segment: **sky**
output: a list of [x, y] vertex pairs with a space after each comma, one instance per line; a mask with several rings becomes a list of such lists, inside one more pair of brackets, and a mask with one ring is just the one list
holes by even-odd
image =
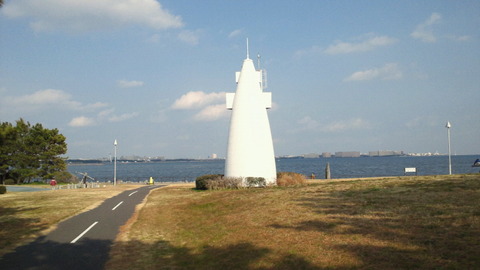
[[251, 58], [267, 72], [267, 91], [272, 93], [273, 106], [268, 112], [276, 156], [329, 152], [393, 150], [409, 152], [448, 152], [446, 121], [450, 121], [452, 154], [480, 154], [480, 1], [427, 0], [419, 1], [313, 1], [268, 1], [103, 0], [87, 1], [65, 0], [6, 0], [0, 11], [0, 121], [12, 123], [21, 118], [33, 124], [40, 123], [47, 128], [57, 128], [67, 139], [69, 158], [106, 158], [114, 152], [114, 139], [118, 142], [117, 155], [162, 156], [169, 158], [206, 158], [214, 154], [225, 158], [231, 112], [225, 108], [225, 93], [236, 91], [235, 75], [246, 57], [246, 41], [248, 37]]

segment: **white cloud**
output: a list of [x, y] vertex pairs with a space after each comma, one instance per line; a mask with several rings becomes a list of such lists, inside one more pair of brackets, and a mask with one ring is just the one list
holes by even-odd
[[347, 130], [362, 129], [367, 129], [371, 126], [369, 122], [360, 118], [353, 118], [353, 119], [338, 121], [332, 123], [326, 126], [324, 129], [329, 132], [338, 132]]
[[401, 71], [396, 63], [389, 63], [384, 66], [380, 68], [376, 68], [362, 71], [355, 72], [343, 81], [363, 81], [376, 79], [389, 80], [400, 79], [403, 75]]
[[130, 113], [126, 113], [119, 115], [114, 114], [115, 108], [110, 108], [99, 112], [96, 116], [92, 117], [81, 116], [73, 118], [69, 123], [69, 126], [76, 127], [84, 127], [88, 126], [97, 125], [106, 122], [119, 122], [131, 119], [138, 116], [140, 114], [136, 112]]
[[361, 118], [351, 118], [353, 119], [335, 121], [331, 123], [327, 124], [328, 123], [320, 124], [317, 120], [313, 119], [309, 116], [306, 116], [296, 122], [302, 126], [301, 130], [313, 130], [323, 132], [338, 132], [350, 130], [364, 129], [368, 129], [372, 126], [369, 122]]
[[72, 127], [80, 127], [91, 126], [96, 124], [96, 122], [93, 118], [89, 118], [84, 116], [79, 116], [81, 117], [76, 117], [71, 120], [68, 125]]
[[458, 36], [454, 35], [448, 35], [447, 38], [451, 40], [456, 41], [463, 42], [471, 40], [471, 36], [467, 35]]
[[117, 85], [122, 88], [128, 88], [139, 87], [144, 85], [144, 82], [142, 81], [134, 81], [136, 80], [131, 81], [123, 80], [119, 80], [118, 82], [117, 80]]
[[170, 108], [173, 109], [194, 109], [199, 110], [193, 117], [194, 120], [201, 121], [213, 121], [228, 115], [225, 105], [225, 92], [206, 93], [202, 91], [191, 91], [177, 99]]
[[196, 45], [199, 43], [199, 39], [200, 31], [196, 30], [198, 31], [183, 30], [178, 34], [178, 38], [182, 41], [188, 44], [192, 45]]
[[313, 119], [309, 116], [305, 116], [305, 117], [299, 120], [298, 123], [302, 125], [305, 129], [315, 129], [320, 126], [319, 125], [318, 121], [317, 121]]
[[15, 97], [11, 96], [6, 98], [11, 105], [21, 106], [25, 105], [42, 106], [46, 106], [52, 104], [64, 104], [68, 106], [79, 107], [80, 103], [71, 100], [71, 95], [61, 90], [51, 89], [47, 89], [43, 90], [40, 90], [30, 94]]
[[171, 107], [173, 109], [191, 109], [200, 108], [207, 105], [220, 101], [225, 101], [225, 92], [211, 93], [206, 93], [202, 91], [191, 91], [186, 94], [182, 95], [179, 99], [177, 99]]
[[92, 104], [82, 105], [80, 108], [83, 110], [94, 110], [106, 107], [108, 106], [108, 103], [101, 102], [97, 102]]
[[324, 52], [328, 54], [343, 54], [359, 52], [363, 52], [372, 50], [378, 47], [390, 45], [396, 42], [396, 39], [386, 36], [373, 36], [372, 34], [368, 34], [361, 38], [362, 40], [358, 42], [346, 42], [338, 41], [334, 44], [326, 48]]
[[181, 17], [173, 15], [161, 6], [159, 2], [155, 0], [103, 0], [87, 1], [65, 0], [17, 0], [7, 2], [3, 8], [3, 13], [10, 18], [30, 17], [32, 20], [30, 26], [37, 32], [58, 30], [80, 32], [92, 31], [103, 29], [117, 28], [122, 26], [131, 25], [143, 25], [157, 30], [182, 27], [183, 23]]
[[76, 101], [72, 100], [71, 95], [61, 90], [51, 89], [46, 89], [37, 91], [31, 94], [27, 94], [19, 96], [6, 96], [0, 99], [0, 105], [1, 109], [6, 111], [13, 112], [35, 112], [49, 110], [53, 108], [64, 108], [72, 110], [76, 110], [81, 108], [81, 103]]
[[204, 121], [213, 121], [226, 116], [228, 115], [228, 111], [226, 109], [224, 104], [218, 104], [216, 105], [211, 105], [206, 107], [199, 112], [194, 117], [195, 120]]
[[14, 111], [29, 112], [36, 111], [49, 110], [53, 108], [64, 108], [70, 110], [95, 110], [109, 105], [107, 103], [99, 102], [85, 105], [77, 101], [73, 100], [70, 94], [64, 91], [55, 89], [46, 89], [44, 90], [40, 90], [33, 93], [19, 96], [6, 96], [0, 100], [0, 104], [3, 109]]
[[140, 114], [136, 112], [132, 112], [134, 113], [126, 113], [119, 115], [113, 115], [107, 119], [111, 122], [119, 122], [131, 119], [138, 116]]
[[228, 38], [233, 38], [238, 36], [242, 34], [243, 34], [244, 30], [242, 29], [237, 29], [235, 30], [230, 33], [229, 32]]
[[[109, 106], [108, 103], [98, 102], [87, 104], [72, 100], [71, 95], [65, 91], [53, 89], [47, 89], [43, 90], [40, 90], [33, 93], [19, 96], [6, 96], [0, 100], [0, 114], [20, 114], [25, 115], [26, 113], [35, 114], [46, 112], [55, 112], [56, 114], [67, 115], [68, 112], [75, 111], [80, 111], [84, 113], [93, 112]], [[135, 112], [118, 115], [113, 114], [114, 110], [113, 107], [105, 110], [100, 111], [96, 116], [90, 117], [85, 116], [75, 117], [68, 123], [69, 126], [76, 127], [82, 127], [94, 125], [107, 121], [110, 122], [118, 122], [127, 120], [138, 116], [139, 114]]]
[[324, 49], [318, 46], [312, 46], [312, 47], [305, 49], [298, 50], [294, 53], [294, 57], [297, 58], [299, 58], [305, 55], [309, 55], [322, 53], [324, 50]]
[[129, 113], [125, 113], [120, 115], [115, 115], [114, 113], [115, 109], [114, 108], [110, 108], [102, 111], [97, 114], [97, 122], [102, 122], [106, 120], [106, 121], [111, 122], [119, 122], [131, 119], [132, 118], [136, 117], [140, 114], [136, 112]]
[[113, 108], [109, 108], [109, 109], [104, 110], [100, 112], [97, 114], [97, 118], [102, 120], [106, 119], [111, 115], [112, 115], [115, 110]]
[[410, 120], [409, 121], [405, 123], [405, 126], [409, 128], [414, 128], [430, 126], [431, 127], [438, 126], [439, 123], [437, 118], [430, 116], [420, 116]]
[[424, 22], [416, 26], [415, 30], [410, 35], [414, 38], [419, 39], [424, 42], [429, 42], [431, 43], [436, 42], [437, 39], [433, 32], [433, 25], [438, 24], [441, 20], [442, 16], [438, 13], [432, 13], [430, 17]]

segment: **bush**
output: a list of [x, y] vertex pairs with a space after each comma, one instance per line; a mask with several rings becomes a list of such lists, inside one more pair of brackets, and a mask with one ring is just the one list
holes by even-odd
[[5, 194], [7, 191], [6, 186], [2, 186], [4, 185], [0, 186], [0, 194]]
[[16, 182], [12, 179], [6, 179], [4, 182], [5, 185], [14, 185], [15, 183]]
[[222, 180], [224, 183], [226, 188], [229, 188], [238, 189], [243, 187], [243, 179], [240, 177], [226, 177], [222, 178]]
[[226, 189], [238, 189], [242, 187], [242, 178], [228, 177], [219, 176], [218, 178], [212, 179], [207, 180], [207, 189], [211, 190]]
[[225, 177], [219, 174], [214, 174], [212, 175], [205, 175], [197, 177], [195, 182], [196, 184], [196, 189], [201, 190], [207, 190], [228, 189], [238, 189], [242, 187], [242, 178], [229, 177]]
[[214, 180], [214, 179], [223, 177], [223, 175], [217, 174], [213, 174], [211, 175], [204, 175], [197, 177], [195, 181], [196, 189], [201, 190], [205, 190], [209, 189], [207, 184], [210, 180]]
[[247, 177], [246, 179], [246, 183], [247, 187], [266, 187], [266, 182], [265, 178], [261, 177]]
[[212, 175], [205, 175], [197, 177], [195, 181], [196, 189], [201, 190], [207, 190], [230, 189], [239, 189], [245, 187], [243, 186], [250, 187], [267, 187], [265, 178], [261, 177], [245, 177], [245, 185], [242, 177], [225, 177], [219, 174], [214, 174]]
[[290, 172], [280, 172], [278, 173], [277, 174], [277, 185], [280, 186], [287, 186], [306, 185], [307, 181], [304, 175], [298, 173]]

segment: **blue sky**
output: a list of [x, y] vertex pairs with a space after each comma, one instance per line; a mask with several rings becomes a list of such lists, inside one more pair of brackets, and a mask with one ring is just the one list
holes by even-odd
[[21, 117], [32, 123], [41, 123], [48, 128], [58, 128], [67, 138], [69, 158], [105, 157], [113, 152], [113, 140], [118, 139], [118, 155], [164, 156], [168, 158], [205, 158], [213, 153], [225, 157], [231, 111], [225, 110], [225, 92], [235, 92], [235, 75], [246, 56], [246, 37], [250, 42], [250, 54], [253, 59], [260, 52], [262, 68], [268, 71], [268, 91], [273, 93], [273, 106], [269, 114], [276, 155], [296, 155], [317, 152], [394, 150], [447, 153], [447, 121], [451, 122], [452, 152], [458, 154], [480, 154], [480, 148], [480, 5], [479, 1], [205, 1], [106, 0], [86, 1], [63, 0], [7, 0], [0, 12], [0, 121], [13, 122]]

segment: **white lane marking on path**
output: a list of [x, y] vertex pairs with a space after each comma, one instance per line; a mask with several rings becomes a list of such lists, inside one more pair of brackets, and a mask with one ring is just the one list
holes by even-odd
[[138, 192], [139, 191], [135, 191], [131, 193], [127, 196], [130, 196]]
[[77, 241], [92, 228], [99, 222], [97, 221], [92, 224], [84, 231], [73, 240], [69, 243], [75, 243]]
[[113, 209], [112, 207], [112, 212], [114, 210], [124, 202], [122, 200], [121, 202], [117, 204]]

